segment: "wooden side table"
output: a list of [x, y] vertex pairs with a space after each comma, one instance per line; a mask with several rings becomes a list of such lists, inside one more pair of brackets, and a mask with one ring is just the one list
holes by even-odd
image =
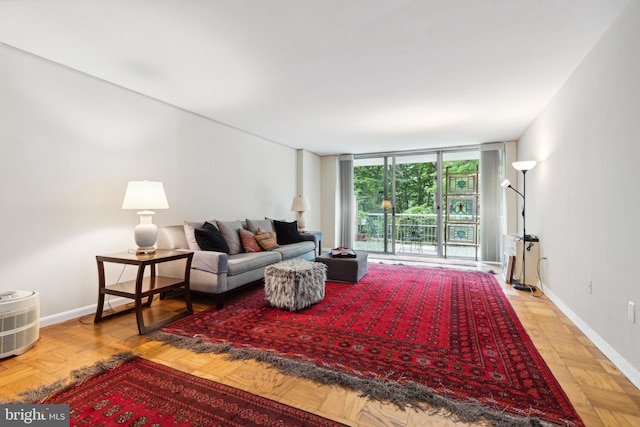
[[[135, 311], [138, 325], [139, 334], [145, 334], [151, 330], [192, 314], [193, 312], [189, 285], [190, 269], [193, 256], [193, 252], [185, 251], [157, 250], [155, 254], [147, 255], [137, 255], [133, 253], [120, 253], [108, 255], [100, 255], [96, 256], [99, 280], [99, 286], [98, 303], [94, 323], [122, 314]], [[147, 297], [145, 307], [151, 306], [153, 295], [184, 287], [184, 292], [186, 304], [186, 310], [167, 319], [162, 320], [151, 325], [145, 326], [142, 312], [143, 304], [142, 300]], [[106, 285], [104, 262], [134, 265], [138, 266], [137, 279], [116, 284]], [[104, 316], [103, 310], [105, 295], [115, 295], [135, 300], [134, 307]], [[156, 275], [156, 264], [178, 260], [186, 260], [184, 278], [175, 278]], [[145, 278], [144, 274], [147, 266], [150, 266], [150, 275]]]

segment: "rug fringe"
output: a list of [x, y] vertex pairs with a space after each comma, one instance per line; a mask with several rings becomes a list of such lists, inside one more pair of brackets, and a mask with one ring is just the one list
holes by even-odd
[[135, 355], [130, 351], [119, 353], [106, 360], [101, 360], [90, 366], [71, 371], [67, 380], [63, 379], [58, 380], [51, 384], [47, 385], [43, 385], [36, 388], [19, 393], [22, 398], [12, 401], [3, 403], [24, 404], [28, 404], [37, 403], [45, 399], [53, 393], [64, 389], [80, 381], [83, 381], [91, 376], [113, 368], [125, 361], [131, 359]]
[[262, 362], [284, 374], [302, 377], [323, 385], [337, 385], [356, 390], [362, 396], [373, 400], [390, 402], [400, 409], [409, 407], [419, 409], [432, 414], [446, 415], [458, 421], [471, 423], [485, 420], [498, 427], [524, 427], [553, 426], [536, 418], [524, 416], [518, 417], [497, 408], [492, 408], [482, 404], [451, 399], [436, 393], [430, 388], [411, 381], [402, 384], [383, 377], [375, 379], [363, 379], [344, 373], [320, 367], [309, 362], [292, 360], [267, 351], [234, 347], [228, 343], [214, 343], [199, 337], [186, 337], [160, 331], [156, 331], [147, 335], [148, 340], [161, 342], [179, 348], [186, 349], [199, 353], [227, 354], [228, 360], [254, 360]]

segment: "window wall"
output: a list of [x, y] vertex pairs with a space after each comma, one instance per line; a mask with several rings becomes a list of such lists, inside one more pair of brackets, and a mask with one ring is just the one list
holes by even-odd
[[444, 178], [447, 168], [452, 172], [478, 171], [479, 153], [477, 147], [460, 150], [374, 154], [356, 156], [354, 160], [354, 192], [356, 204], [354, 247], [361, 250], [394, 254], [409, 254], [431, 256], [450, 256], [467, 258], [475, 256], [475, 247], [466, 247], [462, 245], [447, 246], [445, 251], [446, 244], [444, 222], [446, 184]]

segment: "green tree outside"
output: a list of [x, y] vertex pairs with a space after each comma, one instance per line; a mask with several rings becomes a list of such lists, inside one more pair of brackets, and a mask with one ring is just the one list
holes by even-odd
[[[396, 164], [396, 214], [433, 214], [435, 210], [435, 197], [437, 186], [437, 171], [435, 163]], [[382, 202], [384, 198], [384, 165], [374, 165], [372, 166], [358, 166], [354, 168], [354, 192], [357, 199], [359, 216], [371, 213], [383, 213]], [[476, 172], [479, 163], [478, 159], [459, 161], [445, 161], [443, 165], [443, 172], [449, 167], [449, 173], [457, 173]], [[445, 186], [443, 193], [447, 191]], [[391, 193], [389, 188], [389, 198]]]

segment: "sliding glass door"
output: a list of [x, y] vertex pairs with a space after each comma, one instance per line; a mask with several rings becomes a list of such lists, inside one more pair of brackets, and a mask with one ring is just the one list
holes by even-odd
[[425, 154], [368, 156], [354, 159], [354, 190], [357, 206], [355, 248], [368, 251], [388, 253], [408, 252], [438, 255], [439, 228], [438, 219], [438, 153], [427, 153]]
[[373, 252], [393, 253], [395, 241], [392, 239], [394, 223], [394, 208], [393, 173], [394, 160], [393, 156], [373, 156], [375, 157], [355, 158], [354, 163], [354, 191], [357, 209], [356, 220], [355, 248]]
[[[392, 254], [404, 254], [437, 256], [441, 257], [445, 255], [445, 230], [443, 213], [446, 201], [443, 195], [443, 174], [446, 166], [455, 171], [477, 168], [478, 150], [451, 152], [444, 151], [415, 153], [400, 153], [358, 156], [354, 159], [354, 191], [357, 209], [354, 242], [355, 249]], [[463, 251], [448, 251], [464, 257], [469, 254]]]
[[394, 218], [396, 227], [396, 253], [431, 255], [439, 255], [438, 249], [441, 238], [439, 231], [439, 207], [438, 153], [424, 153], [426, 154], [396, 155], [395, 186], [395, 214]]
[[461, 151], [443, 152], [442, 157], [442, 194], [441, 198], [443, 231], [443, 255], [446, 257], [478, 259], [479, 247], [479, 189], [478, 175], [479, 163], [479, 150]]

